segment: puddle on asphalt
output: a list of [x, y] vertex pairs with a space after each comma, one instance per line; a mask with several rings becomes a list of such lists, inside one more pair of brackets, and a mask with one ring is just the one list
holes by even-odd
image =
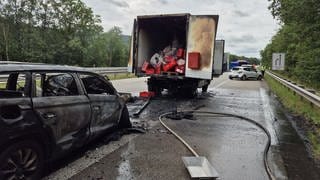
[[[285, 127], [283, 123], [287, 121], [280, 112], [282, 108], [275, 104], [273, 97], [270, 96], [269, 92], [263, 88], [258, 89], [258, 91], [248, 91], [244, 94], [240, 92], [239, 96], [237, 90], [232, 91], [228, 90], [218, 91], [214, 88], [211, 89], [208, 89], [207, 93], [198, 92], [197, 98], [189, 99], [181, 99], [173, 98], [167, 95], [160, 97], [154, 99], [140, 117], [142, 119], [146, 118], [154, 120], [147, 123], [151, 122], [156, 123], [159, 115], [166, 112], [178, 109], [179, 110], [189, 110], [201, 105], [205, 105], [205, 109], [211, 110], [215, 109], [222, 112], [229, 111], [232, 107], [232, 113], [237, 114], [239, 113], [245, 116], [258, 118], [260, 116], [264, 119], [263, 124], [269, 131], [271, 133], [273, 149], [270, 154], [271, 158], [272, 169], [276, 172], [276, 176], [280, 179], [284, 179], [287, 175], [285, 169], [286, 163], [292, 163], [286, 159], [284, 164], [279, 152], [273, 148], [279, 149], [277, 148], [282, 141], [288, 142], [288, 140], [294, 137], [297, 138], [297, 135], [293, 137], [290, 123], [286, 123]], [[116, 179], [133, 179], [132, 168], [127, 157], [128, 150], [122, 153], [123, 160], [119, 165], [118, 171], [119, 175]], [[250, 134], [243, 134], [250, 136], [252, 140], [257, 140], [259, 146], [264, 144], [260, 144], [259, 139], [252, 130], [251, 128], [248, 132], [253, 132]], [[239, 146], [249, 142], [243, 142], [240, 140], [235, 143], [237, 146], [230, 148], [235, 149]], [[225, 131], [220, 125], [220, 129], [214, 131], [222, 131], [220, 137]], [[134, 148], [131, 143], [127, 149]], [[261, 111], [261, 113], [256, 113], [255, 111]], [[237, 135], [232, 138], [237, 139]], [[215, 140], [217, 141], [217, 136], [215, 136]], [[236, 151], [231, 153], [240, 153]], [[221, 99], [224, 99], [223, 104]], [[218, 157], [212, 156], [216, 159]], [[226, 149], [229, 150], [230, 146]], [[278, 156], [274, 156], [275, 153]]]
[[273, 123], [275, 118], [274, 114], [270, 106], [269, 98], [265, 89], [261, 88], [260, 89], [260, 93], [263, 109], [264, 116], [265, 120], [265, 125], [269, 132], [271, 136], [271, 145], [278, 145], [279, 143], [278, 137], [276, 133], [274, 126], [273, 128]]

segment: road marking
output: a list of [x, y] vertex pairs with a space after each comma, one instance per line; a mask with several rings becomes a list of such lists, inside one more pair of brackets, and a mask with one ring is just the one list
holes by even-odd
[[133, 135], [126, 135], [122, 137], [119, 141], [113, 141], [96, 149], [97, 150], [89, 151], [88, 150], [87, 155], [82, 157], [62, 168], [42, 179], [46, 180], [61, 179], [68, 179], [75, 175], [79, 173], [93, 164], [100, 161], [103, 158], [109, 154], [115, 151], [126, 144], [133, 139], [139, 135], [135, 134]]
[[227, 80], [224, 81], [213, 87], [217, 89], [223, 85], [227, 82], [229, 81]]

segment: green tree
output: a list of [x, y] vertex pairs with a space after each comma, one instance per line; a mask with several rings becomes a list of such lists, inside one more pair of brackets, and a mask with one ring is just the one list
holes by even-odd
[[0, 0], [0, 24], [1, 34], [0, 39], [2, 43], [0, 43], [0, 51], [2, 59], [20, 61], [41, 62], [67, 64], [83, 64], [86, 60], [87, 49], [91, 40], [102, 32], [102, 28], [99, 24], [100, 18], [94, 15], [91, 9], [85, 6], [83, 2], [79, 0]]
[[284, 74], [310, 86], [315, 88], [320, 89], [320, 78], [319, 74], [320, 62], [320, 3], [316, 0], [302, 0], [298, 1], [294, 0], [268, 0], [271, 2], [269, 8], [274, 17], [279, 20], [281, 27], [275, 36], [274, 35], [270, 44], [269, 44], [261, 51], [262, 63], [269, 66], [271, 65], [272, 53], [278, 52], [282, 52], [286, 53], [286, 66]]
[[89, 60], [87, 64], [85, 65], [107, 66], [126, 66], [127, 64], [129, 53], [129, 49], [128, 42], [124, 42], [122, 39], [122, 32], [120, 28], [118, 27], [112, 27], [108, 32], [100, 34], [98, 38], [96, 38], [90, 46], [88, 52]]
[[251, 64], [256, 64], [256, 65], [260, 64], [260, 60], [257, 58], [252, 57], [240, 56], [232, 54], [230, 54], [230, 61], [242, 60], [246, 60]]

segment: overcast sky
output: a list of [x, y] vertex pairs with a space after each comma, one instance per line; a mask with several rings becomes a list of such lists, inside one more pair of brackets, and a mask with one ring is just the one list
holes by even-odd
[[268, 8], [269, 0], [185, 0], [83, 0], [87, 5], [93, 9], [94, 13], [101, 16], [103, 26], [105, 31], [107, 31], [114, 26], [119, 26], [125, 35], [131, 35], [133, 20], [137, 15], [176, 13], [207, 14], [215, 14], [219, 15], [219, 22], [218, 26], [217, 39], [222, 39], [226, 40], [226, 46], [225, 51], [235, 54], [253, 57], [260, 57], [259, 51], [264, 48], [279, 27], [277, 21], [273, 19]]

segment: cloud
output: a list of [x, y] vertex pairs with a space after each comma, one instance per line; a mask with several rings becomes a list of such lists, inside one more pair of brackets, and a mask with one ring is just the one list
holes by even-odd
[[166, 0], [157, 0], [162, 4], [168, 4], [168, 1]]
[[237, 43], [253, 43], [257, 42], [257, 40], [253, 35], [249, 34], [244, 34], [246, 35], [238, 36], [234, 37], [234, 36], [229, 38], [230, 41]]
[[109, 0], [110, 3], [116, 6], [123, 8], [129, 8], [129, 4], [126, 2], [122, 0]]
[[225, 51], [228, 52], [239, 55], [245, 55], [259, 57], [259, 51], [264, 48], [279, 27], [277, 21], [273, 19], [268, 8], [270, 2], [266, 1], [246, 0], [247, 1], [231, 0], [225, 0], [223, 1], [215, 0], [134, 0], [83, 0], [87, 5], [92, 8], [95, 14], [101, 15], [102, 22], [101, 24], [106, 32], [114, 26], [119, 26], [122, 30], [124, 34], [130, 35], [132, 31], [133, 20], [139, 15], [158, 14], [167, 14], [188, 13], [196, 15], [207, 14], [215, 14], [219, 15], [219, 21], [217, 35], [217, 39], [222, 39], [226, 40], [226, 44]]
[[251, 15], [250, 14], [245, 12], [243, 12], [239, 10], [236, 10], [232, 12], [237, 16], [243, 17], [247, 17]]

